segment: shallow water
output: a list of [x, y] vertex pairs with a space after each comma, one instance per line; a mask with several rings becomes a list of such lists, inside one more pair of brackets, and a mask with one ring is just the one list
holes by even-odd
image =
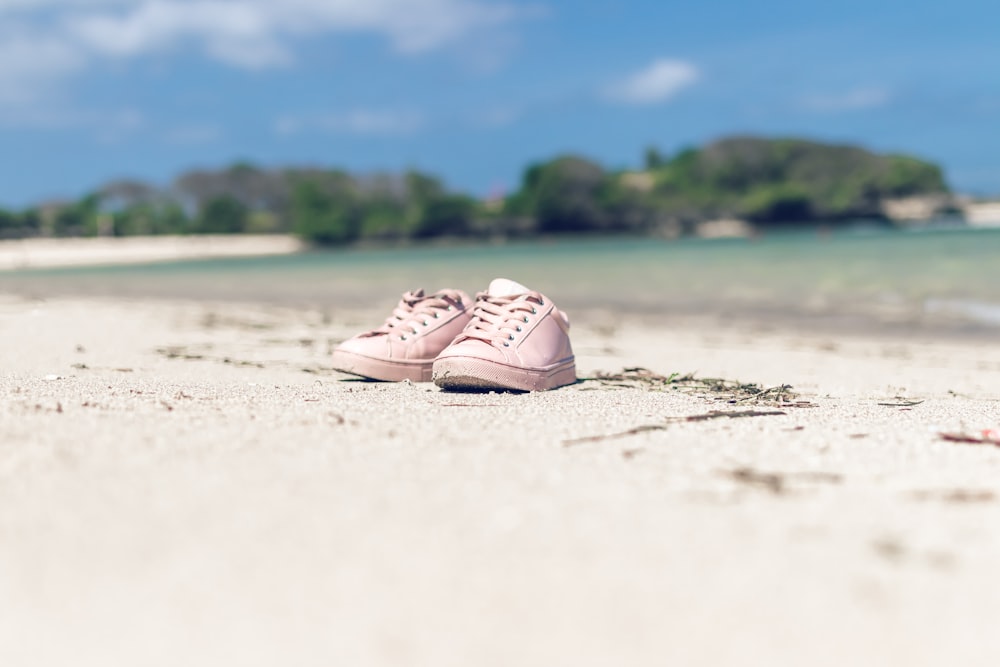
[[247, 300], [322, 307], [389, 306], [405, 288], [453, 286], [476, 292], [497, 276], [511, 277], [549, 295], [564, 307], [648, 312], [654, 315], [699, 314], [780, 322], [797, 321], [832, 327], [1000, 333], [1000, 230], [953, 229], [906, 231], [856, 229], [821, 234], [816, 232], [774, 233], [755, 239], [670, 241], [654, 239], [611, 238], [521, 242], [492, 245], [335, 250], [291, 256], [178, 262], [154, 265], [16, 271], [0, 275], [0, 291], [31, 296], [73, 294]]

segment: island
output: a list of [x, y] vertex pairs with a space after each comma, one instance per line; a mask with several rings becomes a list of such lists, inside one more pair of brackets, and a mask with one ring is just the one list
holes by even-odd
[[959, 210], [939, 166], [910, 155], [876, 153], [857, 146], [824, 143], [807, 139], [736, 136], [666, 155], [656, 148], [647, 148], [641, 168], [612, 170], [580, 155], [562, 155], [527, 166], [516, 191], [484, 199], [451, 190], [436, 176], [415, 170], [398, 173], [355, 174], [328, 168], [264, 168], [241, 162], [222, 169], [188, 171], [163, 188], [134, 180], [113, 181], [75, 201], [50, 201], [19, 211], [0, 210], [0, 238], [134, 236], [192, 234], [293, 234], [315, 245], [342, 245], [363, 242], [405, 242], [439, 238], [498, 239], [567, 234], [630, 234], [662, 237], [747, 235], [775, 228], [840, 224], [863, 219], [892, 226]]

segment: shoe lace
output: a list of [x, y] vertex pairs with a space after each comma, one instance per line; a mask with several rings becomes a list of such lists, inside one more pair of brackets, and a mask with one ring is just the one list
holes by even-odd
[[530, 320], [529, 316], [537, 313], [537, 307], [544, 305], [544, 298], [537, 292], [530, 292], [514, 296], [494, 296], [484, 292], [477, 294], [472, 319], [462, 332], [461, 339], [467, 340], [472, 339], [480, 340], [490, 345], [508, 347], [517, 335]]
[[386, 335], [398, 332], [404, 339], [409, 333], [418, 334], [418, 326], [429, 326], [432, 319], [440, 319], [442, 311], [449, 311], [462, 305], [462, 297], [459, 292], [452, 290], [442, 290], [434, 294], [426, 295], [423, 289], [405, 292], [392, 313], [380, 327], [368, 332], [367, 336]]

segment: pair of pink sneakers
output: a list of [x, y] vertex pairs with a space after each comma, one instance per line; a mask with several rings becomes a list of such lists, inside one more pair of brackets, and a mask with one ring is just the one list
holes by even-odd
[[427, 296], [422, 290], [405, 293], [390, 317], [377, 329], [359, 334], [341, 343], [333, 352], [333, 367], [340, 371], [382, 381], [432, 381], [447, 390], [503, 390], [536, 391], [551, 389], [576, 382], [575, 361], [569, 338], [569, 320], [548, 298], [513, 281], [501, 278], [492, 281], [487, 291], [478, 294], [474, 302], [462, 290], [446, 289]]

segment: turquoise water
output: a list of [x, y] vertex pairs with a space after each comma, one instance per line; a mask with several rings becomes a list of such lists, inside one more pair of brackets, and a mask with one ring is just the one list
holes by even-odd
[[324, 307], [376, 305], [393, 302], [405, 288], [455, 286], [475, 293], [497, 275], [512, 278], [548, 294], [566, 308], [594, 307], [661, 314], [709, 314], [781, 321], [797, 319], [862, 326], [888, 325], [953, 329], [1000, 327], [1000, 230], [955, 229], [934, 231], [853, 230], [826, 234], [811, 232], [772, 234], [751, 240], [578, 239], [471, 246], [431, 246], [315, 252], [294, 256], [180, 262], [157, 265], [22, 271], [0, 274], [0, 292], [37, 296], [73, 294], [195, 298], [273, 302]]

